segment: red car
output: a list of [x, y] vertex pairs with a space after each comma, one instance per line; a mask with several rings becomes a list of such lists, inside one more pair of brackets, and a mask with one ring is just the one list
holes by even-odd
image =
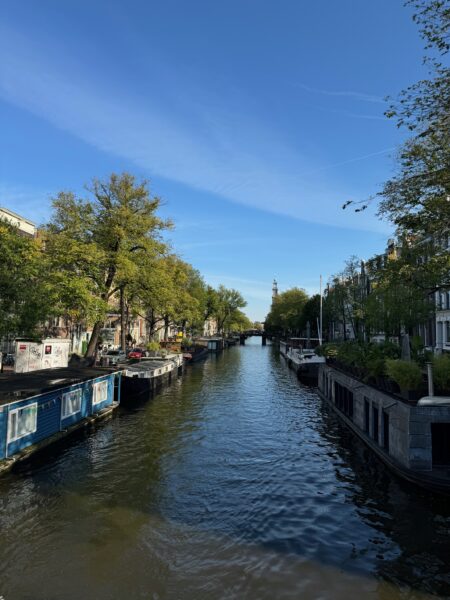
[[145, 352], [142, 348], [133, 348], [128, 354], [128, 358], [130, 359], [134, 358], [135, 359], [139, 359], [143, 357]]

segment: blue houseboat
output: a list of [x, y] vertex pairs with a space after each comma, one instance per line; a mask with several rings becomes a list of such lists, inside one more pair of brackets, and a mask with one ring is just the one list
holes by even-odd
[[0, 473], [10, 469], [16, 462], [24, 459], [34, 452], [86, 425], [110, 415], [120, 402], [120, 373], [105, 369], [83, 368], [56, 368], [20, 374], [0, 375]]

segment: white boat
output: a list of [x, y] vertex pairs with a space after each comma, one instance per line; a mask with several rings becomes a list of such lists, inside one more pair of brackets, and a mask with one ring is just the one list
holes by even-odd
[[326, 362], [325, 358], [317, 355], [313, 349], [307, 349], [301, 346], [293, 348], [289, 348], [286, 355], [289, 366], [295, 370], [300, 378], [317, 381], [318, 375], [319, 365]]

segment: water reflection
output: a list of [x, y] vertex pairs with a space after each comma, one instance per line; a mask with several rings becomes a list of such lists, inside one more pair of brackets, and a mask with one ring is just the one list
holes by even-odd
[[84, 436], [0, 481], [0, 595], [13, 599], [132, 598], [423, 598], [428, 594], [449, 595], [448, 563], [450, 517], [448, 503], [393, 478], [338, 421], [312, 390], [301, 386], [269, 346], [263, 349], [259, 339], [196, 365], [149, 403], [141, 403], [98, 429], [93, 435]]

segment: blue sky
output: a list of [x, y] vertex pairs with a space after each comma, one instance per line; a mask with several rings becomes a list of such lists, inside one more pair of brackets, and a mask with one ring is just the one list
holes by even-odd
[[208, 283], [240, 289], [248, 303], [247, 312], [252, 319], [263, 319], [269, 308], [272, 279], [276, 276], [281, 290], [297, 285], [312, 293], [318, 291], [320, 273], [325, 279], [340, 270], [351, 254], [366, 258], [383, 249], [391, 228], [375, 217], [373, 209], [361, 214], [340, 210], [344, 201], [364, 199], [378, 190], [383, 181], [395, 172], [395, 154], [404, 134], [383, 116], [384, 100], [423, 76], [422, 43], [409, 11], [400, 0], [300, 0], [154, 1], [4, 0], [0, 6], [0, 204], [42, 223], [50, 214], [51, 196], [63, 188], [80, 193], [91, 178], [125, 170], [151, 180], [152, 191], [163, 198], [162, 214], [172, 217], [177, 228], [169, 235], [179, 253], [201, 271]]

